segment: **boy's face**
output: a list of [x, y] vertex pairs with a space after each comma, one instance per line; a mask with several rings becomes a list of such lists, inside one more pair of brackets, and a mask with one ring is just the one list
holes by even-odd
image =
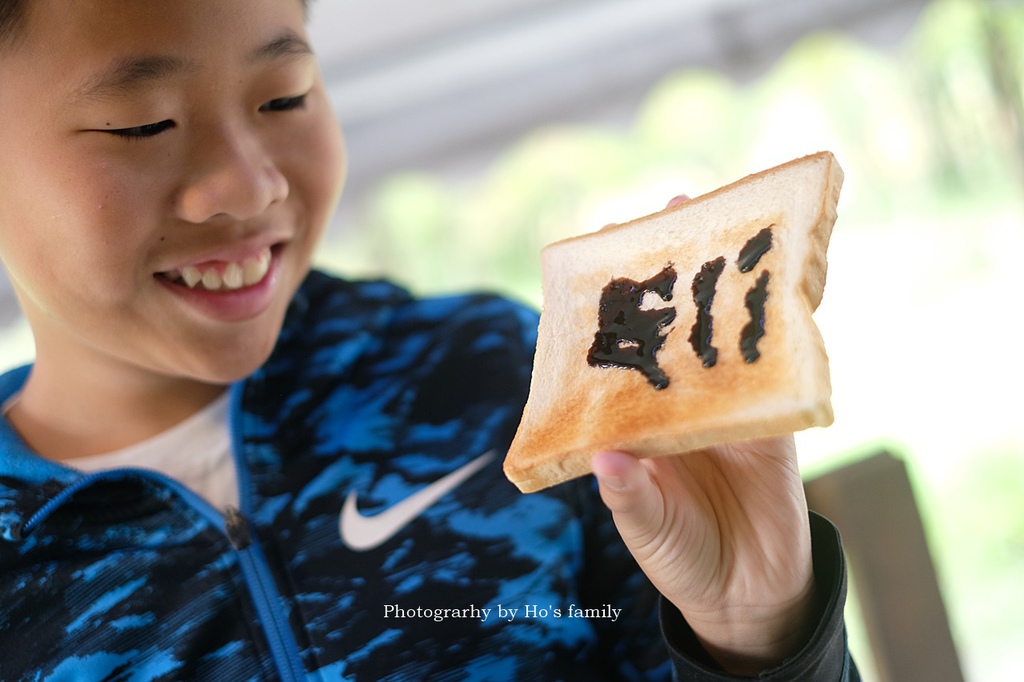
[[313, 57], [307, 49], [301, 0], [31, 0], [20, 40], [0, 57], [0, 253], [36, 336], [38, 369], [44, 364], [125, 370], [222, 384], [250, 373], [265, 359], [276, 339], [288, 302], [308, 269], [315, 244], [334, 208], [344, 176], [344, 148]]

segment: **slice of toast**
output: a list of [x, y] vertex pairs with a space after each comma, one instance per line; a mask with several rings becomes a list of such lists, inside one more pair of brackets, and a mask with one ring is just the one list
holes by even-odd
[[618, 449], [643, 457], [680, 453], [717, 443], [780, 435], [833, 422], [828, 361], [820, 334], [811, 316], [821, 300], [826, 277], [826, 253], [844, 173], [831, 153], [823, 152], [773, 168], [656, 214], [549, 245], [542, 252], [543, 307], [529, 398], [504, 464], [505, 475], [523, 492], [532, 492], [590, 472], [590, 458], [599, 450]]

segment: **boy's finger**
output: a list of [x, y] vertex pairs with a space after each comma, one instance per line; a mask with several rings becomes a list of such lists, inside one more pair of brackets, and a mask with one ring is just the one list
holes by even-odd
[[675, 197], [668, 202], [667, 208], [671, 208], [679, 205], [689, 200], [690, 199], [689, 195], [681, 194]]
[[639, 460], [625, 453], [610, 451], [597, 454], [592, 461], [592, 467], [599, 484], [600, 494], [606, 506], [613, 512], [618, 529], [625, 539], [635, 539], [641, 541], [645, 537], [649, 537], [652, 529], [660, 524], [660, 494], [647, 469]]

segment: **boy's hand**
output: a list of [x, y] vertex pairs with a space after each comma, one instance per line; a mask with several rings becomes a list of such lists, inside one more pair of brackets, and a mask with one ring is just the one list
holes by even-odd
[[[782, 662], [805, 644], [814, 625], [814, 585], [808, 512], [792, 436], [724, 445], [675, 456], [639, 460], [621, 452], [598, 453], [592, 464], [603, 497], [628, 548], [656, 587], [683, 615], [706, 649], [728, 672], [754, 674]], [[688, 200], [687, 195], [677, 195], [668, 204], [669, 209]]]
[[809, 521], [793, 440], [793, 436], [717, 446], [680, 455], [639, 459], [620, 452], [601, 452], [592, 460], [602, 496], [625, 543], [658, 590], [681, 611], [709, 654], [731, 673], [756, 673], [780, 663], [805, 645], [814, 624], [814, 589]]

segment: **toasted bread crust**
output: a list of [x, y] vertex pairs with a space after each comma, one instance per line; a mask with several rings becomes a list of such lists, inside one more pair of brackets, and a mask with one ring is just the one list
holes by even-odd
[[[616, 226], [549, 245], [542, 253], [544, 301], [529, 400], [504, 464], [506, 476], [524, 492], [535, 491], [590, 472], [590, 458], [599, 450], [623, 450], [644, 457], [684, 452], [717, 443], [784, 434], [832, 422], [828, 361], [821, 337], [810, 316], [822, 298], [827, 266], [826, 254], [844, 174], [831, 153], [821, 152], [756, 174], [675, 207]], [[599, 310], [611, 300], [607, 289], [612, 281], [627, 281], [635, 289], [669, 266], [677, 276], [669, 301], [650, 291], [642, 293], [642, 309], [674, 310], [671, 321], [657, 333], [663, 341], [653, 357], [669, 384], [659, 390], [642, 370], [589, 360], [599, 328]], [[714, 323], [704, 318], [716, 356], [709, 368], [691, 343], [699, 312], [690, 285], [704, 264], [724, 257], [709, 310]], [[746, 298], [764, 277], [763, 335], [740, 346], [753, 316]], [[765, 229], [771, 233], [771, 244], [749, 273], [737, 267], [738, 255], [751, 238]], [[626, 338], [623, 347], [640, 345]], [[755, 361], [746, 356], [753, 344]]]

